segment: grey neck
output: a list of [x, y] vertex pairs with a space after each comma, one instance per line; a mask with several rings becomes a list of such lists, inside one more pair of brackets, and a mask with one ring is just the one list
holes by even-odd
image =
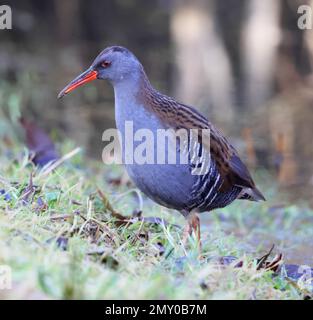
[[123, 103], [131, 104], [136, 103], [138, 96], [146, 90], [152, 90], [152, 87], [142, 67], [137, 69], [130, 74], [112, 83], [114, 90], [115, 102], [119, 104], [120, 103], [125, 104]]

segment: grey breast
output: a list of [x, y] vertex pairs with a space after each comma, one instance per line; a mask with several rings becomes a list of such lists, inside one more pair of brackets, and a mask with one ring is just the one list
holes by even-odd
[[[117, 128], [120, 130], [122, 138], [121, 144], [122, 148], [123, 160], [125, 160], [125, 147], [126, 141], [133, 140], [133, 150], [134, 154], [143, 141], [136, 141], [135, 137], [137, 130], [147, 129], [152, 133], [153, 141], [153, 146], [149, 148], [153, 153], [153, 164], [144, 163], [139, 165], [135, 160], [133, 164], [128, 163], [124, 164], [131, 179], [141, 191], [158, 203], [164, 206], [178, 210], [185, 210], [189, 211], [196, 209], [201, 212], [206, 211], [225, 206], [235, 200], [240, 192], [241, 188], [235, 187], [226, 192], [218, 192], [223, 181], [217, 169], [214, 159], [210, 159], [205, 170], [202, 174], [192, 174], [193, 170], [200, 164], [191, 160], [196, 153], [201, 161], [205, 163], [204, 156], [208, 156], [207, 151], [201, 149], [201, 145], [192, 143], [188, 139], [187, 149], [182, 150], [180, 144], [174, 145], [176, 156], [176, 164], [157, 164], [157, 157], [158, 150], [157, 129], [166, 129], [160, 121], [154, 114], [139, 106], [129, 106], [122, 108], [117, 105], [116, 110]], [[133, 126], [133, 133], [130, 135], [125, 132], [125, 122], [132, 122]], [[187, 152], [189, 163], [185, 164], [180, 163], [181, 152]], [[170, 152], [169, 148], [174, 147], [170, 142], [165, 148], [166, 161]]]
[[[157, 129], [165, 129], [157, 117], [144, 109], [137, 106], [133, 108], [120, 108], [116, 105], [116, 110], [117, 128], [120, 130], [122, 138], [121, 144], [122, 148], [123, 160], [125, 160], [125, 144], [131, 139], [134, 141], [133, 146], [134, 154], [143, 141], [135, 141], [135, 135], [138, 130], [147, 129], [153, 134], [153, 145], [150, 149], [153, 149], [153, 164], [139, 164], [135, 162], [132, 164], [126, 163], [125, 166], [130, 177], [139, 189], [156, 202], [164, 206], [178, 210], [183, 210], [190, 205], [191, 199], [191, 189], [195, 182], [195, 177], [191, 175], [191, 167], [187, 164], [180, 164], [180, 153], [179, 144], [177, 144], [178, 148], [175, 148], [177, 163], [169, 165], [168, 161], [164, 164], [157, 164], [157, 151], [158, 153]], [[129, 136], [125, 131], [125, 121], [132, 121], [133, 125], [133, 135]], [[169, 148], [173, 147], [170, 143], [165, 145], [165, 161], [168, 160]]]

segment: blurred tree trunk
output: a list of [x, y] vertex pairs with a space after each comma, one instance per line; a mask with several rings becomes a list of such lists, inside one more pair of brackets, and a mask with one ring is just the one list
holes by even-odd
[[67, 45], [74, 42], [78, 38], [74, 36], [79, 35], [80, 26], [79, 11], [80, 1], [76, 0], [68, 0], [64, 1], [60, 0], [54, 0], [54, 4], [56, 15], [56, 19], [57, 23], [55, 27], [57, 28], [57, 37], [59, 42], [64, 45], [65, 44]]
[[254, 108], [261, 105], [270, 98], [273, 93], [274, 73], [281, 30], [279, 25], [280, 17], [280, 0], [252, 0], [248, 2], [248, 9], [246, 15], [247, 18], [244, 24], [242, 50], [243, 62], [244, 83], [245, 97], [243, 101], [246, 108]]
[[[313, 66], [313, 30], [311, 29], [307, 30], [306, 29], [305, 38], [305, 44], [308, 49], [309, 58], [310, 62], [310, 65]], [[308, 3], [308, 4], [312, 9], [313, 11], [313, 0], [309, 0]]]
[[[59, 84], [59, 88], [63, 87], [67, 81], [71, 79], [84, 68], [83, 56], [81, 46], [82, 31], [81, 14], [81, 6], [82, 4], [80, 0], [54, 0], [55, 17], [56, 25], [56, 40], [59, 45], [59, 49], [52, 59], [57, 59], [58, 63], [53, 71], [56, 80]], [[57, 103], [58, 112], [53, 111], [53, 116], [60, 126], [64, 128], [68, 137], [74, 139], [80, 144], [86, 146], [87, 151], [89, 151], [89, 139], [92, 133], [93, 126], [89, 118], [89, 111], [88, 106], [84, 105], [78, 100], [80, 98], [73, 96], [64, 108], [64, 103]], [[58, 77], [61, 73], [64, 78]]]
[[298, 16], [297, 11], [299, 4], [308, 4], [309, 2], [288, 1], [282, 2], [281, 15], [281, 27], [283, 31], [280, 43], [275, 71], [276, 86], [279, 94], [275, 99], [271, 101], [268, 111], [275, 158], [275, 163], [278, 170], [278, 179], [281, 185], [286, 186], [307, 184], [311, 178], [306, 174], [313, 171], [312, 159], [313, 157], [313, 146], [310, 142], [313, 135], [312, 120], [313, 122], [312, 106], [313, 102], [312, 85], [312, 64], [313, 58], [310, 49], [312, 45], [308, 40], [312, 35], [312, 30], [302, 30], [297, 27]]
[[175, 55], [177, 71], [174, 81], [174, 95], [180, 100], [184, 102], [200, 108], [203, 112], [212, 116], [218, 121], [226, 126], [232, 122], [234, 114], [232, 94], [233, 88], [233, 83], [232, 72], [229, 58], [221, 40], [216, 32], [213, 12], [214, 10], [214, 1], [196, 0], [191, 1], [176, 1], [172, 11], [171, 20], [171, 32], [175, 47]]

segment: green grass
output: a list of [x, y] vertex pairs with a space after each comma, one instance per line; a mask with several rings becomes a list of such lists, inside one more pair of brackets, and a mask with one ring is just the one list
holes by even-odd
[[[0, 290], [0, 298], [79, 299], [302, 299], [304, 295], [295, 285], [280, 277], [273, 277], [273, 272], [264, 270], [256, 271], [255, 259], [267, 252], [273, 242], [277, 245], [276, 252], [281, 251], [293, 262], [292, 252], [296, 252], [297, 245], [309, 242], [313, 234], [311, 224], [313, 216], [311, 210], [290, 206], [270, 209], [274, 202], [258, 204], [245, 201], [239, 201], [225, 209], [202, 215], [202, 231], [203, 253], [199, 260], [196, 241], [192, 237], [186, 247], [181, 244], [182, 230], [175, 225], [183, 226], [184, 220], [179, 214], [159, 206], [144, 197], [142, 204], [136, 192], [128, 192], [135, 187], [124, 185], [115, 186], [108, 181], [122, 175], [122, 168], [113, 166], [105, 166], [101, 163], [86, 159], [80, 153], [47, 175], [29, 163], [27, 153], [18, 145], [7, 152], [6, 147], [1, 146], [0, 171], [0, 189], [5, 189], [12, 199], [6, 200], [4, 195], [0, 196], [0, 265], [9, 265], [12, 270], [13, 285], [11, 290]], [[168, 226], [133, 220], [130, 224], [120, 224], [97, 193], [97, 187], [102, 190], [115, 211], [131, 218], [133, 212], [142, 208], [144, 217], [160, 217], [166, 219]], [[237, 256], [243, 263], [242, 268], [234, 268], [236, 262], [228, 266], [221, 266], [218, 262], [220, 256]], [[33, 173], [34, 193], [27, 199], [24, 194]], [[67, 142], [61, 148], [64, 155], [75, 147]], [[274, 190], [267, 189], [267, 198], [277, 198]], [[310, 258], [303, 255], [303, 259]]]

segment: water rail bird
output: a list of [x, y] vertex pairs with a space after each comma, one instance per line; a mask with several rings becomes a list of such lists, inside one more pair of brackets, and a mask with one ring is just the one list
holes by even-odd
[[[138, 188], [149, 197], [159, 204], [169, 208], [178, 210], [187, 220], [184, 236], [189, 235], [194, 231], [200, 243], [200, 226], [199, 213], [227, 206], [236, 199], [243, 199], [255, 201], [266, 200], [257, 188], [247, 168], [234, 148], [217, 128], [212, 125], [204, 116], [195, 109], [157, 91], [150, 83], [142, 65], [133, 53], [124, 47], [114, 46], [105, 49], [99, 54], [88, 69], [73, 80], [60, 92], [58, 98], [62, 97], [83, 84], [97, 79], [110, 81], [114, 89], [116, 125], [121, 134], [122, 145], [126, 140], [135, 138], [127, 135], [125, 131], [125, 122], [131, 122], [135, 132], [141, 129], [149, 129], [155, 136], [160, 129], [186, 130], [188, 134], [186, 147], [182, 148], [175, 143], [175, 139], [169, 140], [165, 153], [173, 152], [179, 154], [184, 150], [188, 157], [188, 161], [181, 163], [125, 163], [126, 169], [130, 177]], [[193, 170], [200, 164], [191, 161], [196, 154], [202, 165], [206, 162], [206, 167], [202, 174], [193, 174]], [[191, 139], [191, 132], [195, 129], [202, 131], [209, 130], [209, 137], [203, 136], [198, 139]], [[126, 154], [122, 146], [124, 161]], [[158, 151], [154, 144], [153, 151]], [[210, 162], [201, 161], [209, 158]]]

